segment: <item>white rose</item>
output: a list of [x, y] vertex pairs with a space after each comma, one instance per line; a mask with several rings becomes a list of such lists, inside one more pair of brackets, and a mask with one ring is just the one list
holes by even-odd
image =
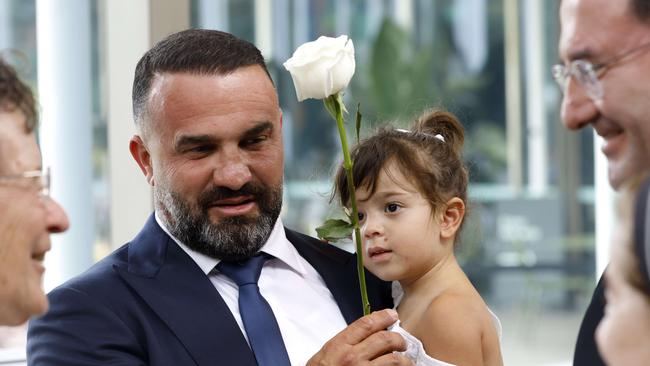
[[345, 34], [336, 38], [321, 36], [316, 41], [308, 42], [297, 48], [292, 57], [282, 65], [291, 73], [299, 102], [309, 98], [324, 99], [331, 95], [336, 94], [347, 86], [353, 75], [355, 70], [354, 48], [353, 43]]

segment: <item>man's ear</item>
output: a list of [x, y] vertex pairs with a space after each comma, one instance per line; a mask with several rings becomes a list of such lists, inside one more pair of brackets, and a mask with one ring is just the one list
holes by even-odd
[[147, 181], [151, 186], [155, 185], [153, 173], [153, 169], [151, 160], [151, 156], [148, 150], [140, 136], [134, 135], [131, 139], [129, 144], [129, 148], [132, 156], [139, 166], [145, 176]]
[[441, 214], [440, 234], [442, 238], [446, 239], [454, 237], [463, 220], [465, 213], [465, 206], [464, 201], [457, 197], [453, 197], [447, 202], [443, 212]]

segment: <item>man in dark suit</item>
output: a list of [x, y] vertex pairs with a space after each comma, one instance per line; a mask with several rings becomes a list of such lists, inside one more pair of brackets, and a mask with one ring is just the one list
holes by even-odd
[[[260, 52], [253, 45], [226, 33], [206, 30], [188, 30], [171, 35], [150, 49], [137, 64], [133, 89], [133, 105], [138, 134], [130, 140], [130, 150], [154, 192], [155, 211], [137, 237], [82, 274], [49, 293], [51, 312], [30, 323], [27, 352], [29, 365], [264, 365], [260, 342], [275, 341], [271, 357], [285, 357], [269, 364], [354, 365], [374, 360], [376, 364], [411, 364], [391, 351], [405, 349], [403, 338], [383, 330], [397, 318], [393, 310], [380, 311], [357, 320], [362, 314], [354, 256], [329, 245], [284, 228], [279, 217], [282, 201], [283, 155], [282, 116], [274, 86]], [[368, 275], [371, 302], [375, 310], [393, 306], [387, 285]], [[241, 268], [262, 258], [256, 279], [241, 281], [227, 268]], [[251, 323], [248, 307], [252, 304], [272, 311], [271, 319], [261, 316]], [[258, 291], [242, 290], [256, 280]], [[260, 323], [267, 327], [258, 338]]]
[[[602, 151], [608, 160], [608, 174], [611, 185], [616, 189], [632, 176], [650, 167], [650, 124], [648, 120], [650, 113], [650, 53], [650, 0], [562, 0], [560, 11], [561, 33], [559, 48], [562, 65], [555, 66], [553, 73], [564, 92], [561, 114], [565, 126], [572, 130], [578, 130], [590, 125], [603, 139]], [[604, 365], [597, 349], [593, 334], [603, 314], [604, 302], [602, 279], [598, 284], [580, 329], [574, 357], [574, 365]]]

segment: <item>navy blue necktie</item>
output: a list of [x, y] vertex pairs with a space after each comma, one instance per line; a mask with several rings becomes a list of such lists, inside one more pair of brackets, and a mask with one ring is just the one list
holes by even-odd
[[259, 291], [258, 282], [264, 262], [268, 259], [267, 255], [261, 253], [241, 262], [226, 262], [222, 261], [217, 265], [217, 269], [236, 283], [239, 287], [239, 308], [249, 342], [259, 366], [291, 366], [280, 330], [271, 308]]

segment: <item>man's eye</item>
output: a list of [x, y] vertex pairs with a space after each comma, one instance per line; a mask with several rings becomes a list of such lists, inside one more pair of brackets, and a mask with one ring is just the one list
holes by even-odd
[[242, 143], [243, 146], [248, 146], [260, 144], [268, 139], [268, 136], [257, 136], [257, 137], [244, 140]]
[[199, 146], [195, 146], [188, 149], [187, 152], [192, 153], [206, 153], [212, 151], [213, 147], [209, 145], [197, 145]]
[[385, 206], [385, 212], [392, 213], [397, 212], [400, 208], [401, 207], [397, 204], [393, 203], [390, 203]]

